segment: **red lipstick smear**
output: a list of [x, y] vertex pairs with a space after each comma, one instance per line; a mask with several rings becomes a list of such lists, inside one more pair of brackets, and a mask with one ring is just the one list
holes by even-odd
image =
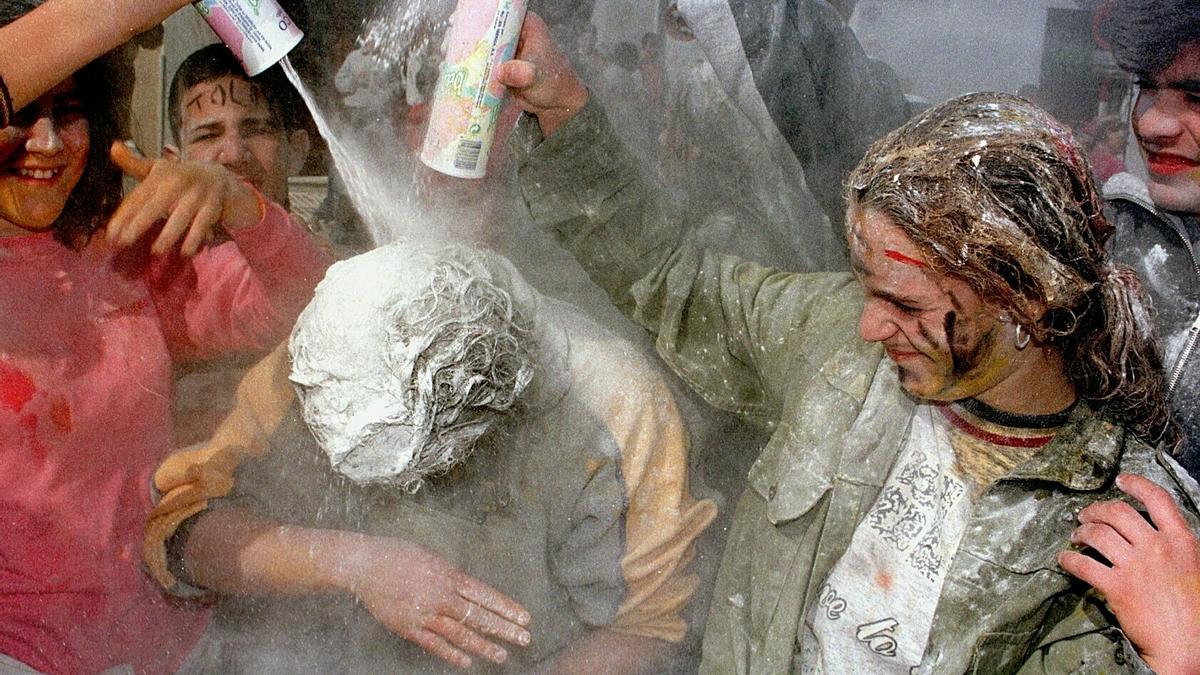
[[1147, 158], [1147, 165], [1151, 172], [1160, 175], [1171, 176], [1200, 167], [1200, 162], [1181, 156], [1161, 153], [1148, 153]]
[[22, 371], [8, 364], [0, 363], [0, 408], [6, 408], [18, 414], [33, 397], [37, 390], [32, 380]]
[[885, 249], [884, 253], [886, 257], [895, 261], [920, 268], [928, 268], [928, 264], [922, 261], [906, 255], [897, 251], [890, 249]]

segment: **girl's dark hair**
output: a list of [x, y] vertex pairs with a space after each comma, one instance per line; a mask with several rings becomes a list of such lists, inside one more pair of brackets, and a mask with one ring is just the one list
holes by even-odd
[[876, 210], [901, 228], [924, 253], [933, 269], [968, 283], [992, 309], [1009, 314], [1041, 344], [1057, 347], [1063, 355], [1067, 375], [1083, 398], [1148, 441], [1174, 439], [1175, 429], [1165, 391], [1161, 360], [1141, 283], [1131, 270], [1112, 261], [1105, 247], [1114, 230], [1102, 213], [1103, 202], [1069, 129], [1028, 101], [1003, 93], [978, 93], [960, 97], [932, 108], [874, 144], [848, 179], [847, 199], [852, 208]]
[[[90, 149], [85, 170], [69, 197], [63, 211], [52, 227], [56, 239], [69, 247], [82, 248], [94, 232], [103, 227], [120, 202], [122, 195], [122, 174], [109, 159], [109, 147], [120, 135], [117, 103], [111, 92], [113, 84], [121, 74], [114, 58], [102, 57], [74, 73], [75, 86], [82, 101], [89, 124]], [[0, 0], [0, 27], [11, 23], [35, 8], [39, 3], [23, 0]]]

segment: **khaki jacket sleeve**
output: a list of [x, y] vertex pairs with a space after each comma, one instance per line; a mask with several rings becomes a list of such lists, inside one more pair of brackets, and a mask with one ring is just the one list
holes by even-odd
[[552, 136], [542, 141], [528, 124], [516, 140], [522, 159], [519, 184], [537, 226], [554, 234], [625, 314], [657, 336], [656, 349], [674, 370], [713, 406], [736, 413], [769, 419], [778, 418], [780, 393], [786, 388], [786, 371], [798, 354], [809, 353], [805, 340], [818, 336], [821, 331], [804, 329], [815, 312], [844, 295], [853, 282], [849, 274], [801, 274], [785, 272], [700, 249], [670, 213], [659, 193], [641, 176], [633, 159], [615, 137], [599, 105], [593, 101]]
[[235, 406], [208, 442], [191, 449], [178, 452], [165, 459], [154, 475], [154, 486], [161, 497], [149, 517], [145, 532], [143, 558], [154, 578], [167, 589], [175, 589], [179, 582], [171, 572], [165, 544], [184, 521], [208, 508], [210, 500], [226, 496], [233, 487], [235, 470], [246, 460], [259, 455], [268, 447], [267, 440], [289, 411], [294, 395], [288, 377], [290, 366], [286, 341], [247, 372], [237, 389]]

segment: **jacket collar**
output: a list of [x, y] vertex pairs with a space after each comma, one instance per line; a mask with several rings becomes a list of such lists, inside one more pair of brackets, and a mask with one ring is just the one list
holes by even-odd
[[1094, 491], [1110, 483], [1115, 477], [1126, 442], [1127, 431], [1100, 417], [1086, 403], [1081, 402], [1072, 413], [1067, 423], [1043, 449], [1024, 463], [1014, 468], [1001, 480], [1008, 481], [1034, 481], [1054, 483], [1074, 491]]

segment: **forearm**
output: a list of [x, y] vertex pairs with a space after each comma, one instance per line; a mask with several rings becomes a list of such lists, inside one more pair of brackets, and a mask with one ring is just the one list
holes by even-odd
[[347, 590], [346, 573], [370, 537], [357, 533], [284, 526], [258, 518], [239, 507], [216, 508], [200, 516], [191, 531], [185, 546], [183, 563], [192, 583], [222, 594], [239, 595], [297, 595]]
[[628, 313], [632, 308], [628, 291], [632, 284], [655, 269], [680, 244], [681, 224], [662, 208], [666, 201], [641, 172], [638, 163], [616, 137], [600, 105], [593, 101], [553, 136], [542, 139], [532, 125], [523, 125], [517, 144], [521, 161], [519, 175], [522, 194], [537, 226], [550, 233], [577, 258], [594, 281], [608, 292], [616, 304]]
[[[97, 2], [93, 0], [49, 0], [19, 20], [0, 29], [0, 73], [9, 89], [15, 111], [20, 109], [88, 63], [162, 21], [173, 12], [188, 4], [188, 0], [137, 0], [118, 2]], [[55, 42], [52, 49], [47, 47], [47, 39], [65, 34], [71, 38]]]
[[313, 290], [333, 261], [332, 257], [299, 222], [278, 205], [269, 204], [261, 221], [252, 227], [230, 232], [256, 280], [260, 283], [271, 303], [290, 329], [291, 323], [311, 298]]
[[540, 664], [535, 671], [538, 675], [563, 674], [590, 672], [606, 673], [616, 675], [631, 675], [660, 672], [665, 661], [677, 651], [678, 645], [652, 638], [620, 634], [609, 630], [595, 629]]
[[318, 246], [311, 235], [278, 206], [270, 204], [262, 221], [252, 227], [230, 232], [233, 240], [203, 251], [190, 261], [170, 260], [165, 265], [190, 265], [192, 274], [162, 275], [163, 282], [152, 285], [152, 289], [166, 308], [162, 313], [167, 321], [174, 317], [178, 325], [167, 331], [175, 356], [186, 358], [206, 357], [229, 352], [260, 351], [286, 338], [297, 316], [311, 298], [313, 290], [332, 261], [328, 253]]

